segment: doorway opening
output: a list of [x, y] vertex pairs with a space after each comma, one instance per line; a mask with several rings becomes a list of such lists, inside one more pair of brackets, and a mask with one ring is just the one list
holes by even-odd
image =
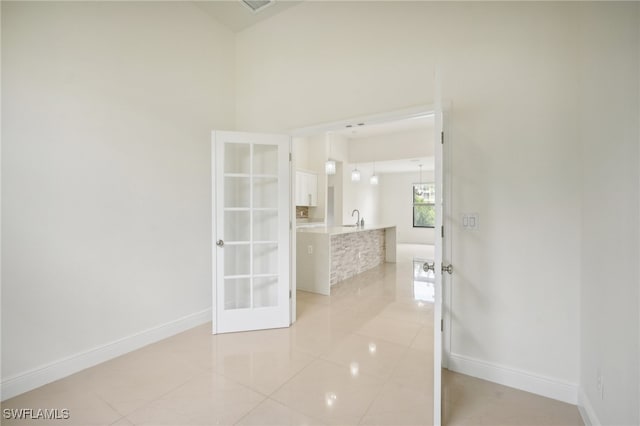
[[[450, 246], [443, 244], [445, 227], [450, 229], [450, 224], [444, 220], [444, 196], [450, 189], [443, 181], [443, 165], [449, 166], [444, 160], [442, 145], [442, 112], [430, 107], [422, 107], [404, 111], [300, 129], [293, 132], [294, 168], [307, 168], [318, 176], [318, 203], [306, 212], [308, 216], [298, 224], [302, 227], [323, 226], [327, 227], [356, 226], [351, 215], [357, 213], [359, 219], [367, 223], [398, 222], [390, 224], [396, 227], [399, 223], [403, 229], [398, 231], [397, 266], [398, 270], [406, 261], [413, 300], [416, 306], [423, 307], [433, 300], [440, 301], [433, 310], [439, 326], [443, 315], [442, 302], [442, 289], [436, 290], [444, 278], [439, 268], [444, 259], [450, 260]], [[440, 367], [445, 358], [440, 351], [448, 349], [448, 338], [442, 339], [441, 327], [434, 328], [432, 323], [433, 337], [422, 340], [431, 342], [434, 370], [434, 393], [433, 418], [440, 422]], [[301, 309], [296, 312], [305, 313], [310, 297], [305, 282], [298, 280], [295, 284], [301, 299]], [[294, 264], [299, 265], [296, 256], [308, 257], [314, 248], [305, 245], [294, 250]], [[323, 165], [330, 160], [335, 164], [335, 174], [325, 175]], [[335, 288], [337, 294], [344, 290], [338, 284]], [[419, 137], [420, 128], [423, 124], [423, 136]], [[361, 292], [363, 288], [359, 287], [352, 291]], [[443, 248], [449, 252], [443, 258]], [[308, 262], [302, 267], [306, 270], [309, 266]], [[423, 269], [429, 263], [432, 269]], [[441, 160], [438, 166], [435, 156]]]
[[[395, 253], [399, 260], [410, 261], [413, 257], [423, 258], [433, 251], [437, 234], [435, 227], [435, 201], [433, 191], [429, 197], [419, 191], [428, 186], [432, 192], [435, 181], [435, 162], [434, 107], [424, 106], [415, 108], [298, 129], [292, 132], [293, 168], [298, 176], [295, 180], [295, 196], [296, 229], [382, 224], [394, 226], [399, 250]], [[298, 264], [298, 256], [309, 257], [309, 246], [291, 250], [295, 257], [291, 263]], [[306, 184], [299, 176], [313, 175], [314, 188], [299, 189]], [[292, 290], [311, 290], [315, 287], [306, 282], [296, 283]], [[330, 160], [333, 164], [331, 173], [326, 173], [326, 164]], [[299, 191], [306, 195], [298, 196]]]

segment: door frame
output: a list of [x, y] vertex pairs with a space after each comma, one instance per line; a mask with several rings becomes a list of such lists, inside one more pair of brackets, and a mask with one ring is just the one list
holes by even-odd
[[[436, 105], [432, 103], [426, 103], [409, 107], [373, 114], [361, 115], [349, 118], [306, 126], [292, 129], [287, 132], [292, 138], [310, 136], [335, 130], [342, 130], [347, 125], [355, 122], [373, 124], [405, 119], [433, 113], [436, 109]], [[443, 166], [443, 172], [447, 176], [443, 190], [448, 201], [447, 212], [451, 215], [452, 197], [451, 146], [452, 137], [449, 124], [451, 120], [451, 100], [443, 99], [442, 104], [442, 110], [444, 117], [442, 126], [444, 130], [446, 142], [443, 147], [445, 162]], [[442, 314], [444, 322], [442, 367], [447, 367], [451, 348], [451, 289], [454, 275], [448, 276], [449, 288], [442, 293]], [[295, 233], [293, 233], [291, 280], [293, 297], [292, 298], [293, 321], [295, 321], [295, 311], [296, 289], [295, 281], [296, 275], [296, 258]], [[451, 246], [453, 228], [452, 224], [453, 218], [444, 219], [445, 234], [448, 243], [445, 247], [447, 253], [443, 253], [444, 257], [451, 260], [452, 251]], [[295, 146], [292, 141], [291, 151], [293, 158], [291, 165], [293, 174], [296, 155]], [[295, 202], [292, 202], [292, 213], [291, 217], [295, 218]], [[292, 178], [291, 186], [292, 194], [295, 193], [295, 182]]]
[[[435, 112], [435, 104], [421, 104], [415, 106], [373, 114], [361, 115], [329, 122], [325, 122], [303, 127], [289, 129], [285, 133], [291, 136], [291, 146], [292, 160], [290, 164], [292, 176], [294, 176], [295, 170], [294, 166], [297, 153], [295, 147], [294, 138], [311, 136], [332, 131], [344, 129], [347, 124], [365, 122], [371, 124], [381, 123], [403, 119], [407, 119]], [[291, 215], [293, 222], [292, 227], [294, 232], [292, 238], [290, 255], [291, 263], [291, 290], [292, 294], [291, 301], [291, 323], [293, 324], [297, 319], [296, 307], [297, 305], [296, 256], [297, 251], [295, 233], [296, 208], [293, 194], [295, 194], [295, 179], [291, 179]], [[327, 190], [324, 194], [324, 204], [326, 210], [327, 202]]]

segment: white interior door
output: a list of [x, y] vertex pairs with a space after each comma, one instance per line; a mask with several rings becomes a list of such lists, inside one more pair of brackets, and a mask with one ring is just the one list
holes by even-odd
[[212, 140], [213, 198], [213, 246], [215, 262], [213, 273], [214, 332], [219, 333], [285, 327], [290, 325], [290, 191], [290, 137], [286, 135], [272, 135], [236, 132], [214, 131]]
[[443, 263], [443, 247], [444, 239], [441, 237], [444, 225], [443, 219], [443, 152], [441, 140], [442, 136], [442, 111], [436, 111], [434, 127], [435, 135], [435, 205], [436, 213], [435, 228], [436, 232], [434, 260], [435, 287], [434, 304], [434, 425], [440, 425], [442, 414], [442, 377], [441, 373], [442, 363], [442, 292], [443, 271], [441, 266]]
[[449, 149], [444, 148], [449, 145], [445, 138], [444, 127], [444, 116], [440, 91], [440, 81], [438, 73], [436, 77], [434, 129], [435, 153], [435, 202], [436, 215], [435, 228], [436, 232], [434, 261], [435, 265], [434, 326], [434, 425], [441, 425], [443, 412], [442, 370], [444, 366], [443, 353], [443, 328], [444, 324], [443, 307], [443, 298], [444, 290], [448, 288], [449, 277], [453, 270], [450, 261], [450, 228], [447, 224], [450, 201], [448, 197], [449, 192], [448, 171], [448, 155]]

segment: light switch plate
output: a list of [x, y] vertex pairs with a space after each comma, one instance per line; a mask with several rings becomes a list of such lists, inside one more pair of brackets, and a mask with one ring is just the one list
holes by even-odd
[[462, 223], [463, 229], [468, 230], [478, 230], [479, 226], [479, 217], [478, 213], [465, 213], [462, 217]]

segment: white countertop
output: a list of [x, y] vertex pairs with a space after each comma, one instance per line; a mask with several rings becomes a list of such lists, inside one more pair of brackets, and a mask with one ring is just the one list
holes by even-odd
[[297, 222], [296, 225], [297, 228], [303, 228], [322, 227], [326, 227], [326, 223], [323, 221], [319, 222], [315, 221], [310, 221], [312, 222]]
[[369, 225], [365, 224], [365, 226], [351, 227], [338, 226], [328, 227], [324, 226], [320, 227], [298, 228], [297, 232], [311, 233], [318, 234], [337, 235], [375, 230], [385, 229], [390, 228], [394, 228], [396, 225]]

